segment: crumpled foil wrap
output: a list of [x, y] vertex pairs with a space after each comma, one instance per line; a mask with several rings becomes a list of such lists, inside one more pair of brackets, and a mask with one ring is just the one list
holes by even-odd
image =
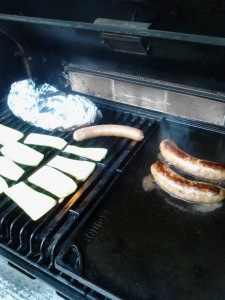
[[101, 116], [101, 113], [93, 102], [87, 98], [79, 95], [74, 95], [72, 94], [66, 95], [58, 90], [53, 86], [46, 83], [40, 86], [36, 87], [34, 82], [30, 79], [20, 81], [16, 82], [11, 85], [11, 89], [8, 96], [8, 105], [13, 114], [25, 121], [26, 121], [35, 126], [51, 131], [55, 130], [68, 131], [84, 126], [92, 124], [95, 120], [97, 116]]

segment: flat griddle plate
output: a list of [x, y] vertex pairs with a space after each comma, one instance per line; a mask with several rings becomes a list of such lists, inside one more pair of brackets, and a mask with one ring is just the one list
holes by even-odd
[[56, 260], [56, 267], [65, 273], [85, 283], [111, 298], [116, 295], [120, 298], [131, 299], [225, 299], [225, 211], [223, 203], [220, 207], [206, 207], [202, 205], [195, 205], [173, 198], [157, 187], [148, 192], [144, 191], [142, 184], [143, 178], [150, 173], [149, 166], [158, 159], [159, 149], [159, 143], [165, 138], [171, 138], [183, 149], [189, 153], [204, 159], [219, 161], [225, 163], [225, 141], [223, 133], [211, 128], [212, 130], [166, 120], [162, 120], [158, 129], [152, 137], [136, 156], [126, 167], [119, 178], [103, 197], [101, 204], [88, 221], [70, 236]]

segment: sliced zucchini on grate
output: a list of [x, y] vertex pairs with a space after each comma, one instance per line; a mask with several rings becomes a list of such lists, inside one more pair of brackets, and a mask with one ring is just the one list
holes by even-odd
[[41, 162], [44, 157], [44, 155], [28, 146], [18, 142], [11, 142], [13, 143], [8, 143], [1, 148], [0, 150], [3, 155], [8, 158], [20, 164], [30, 166], [36, 166]]
[[52, 208], [56, 205], [57, 202], [52, 198], [51, 197], [37, 191], [36, 191], [23, 182], [21, 182], [9, 188], [5, 191], [5, 194], [17, 203], [18, 207], [19, 206], [35, 221], [42, 217], [45, 214]]
[[0, 156], [0, 175], [11, 180], [16, 181], [23, 175], [25, 171], [13, 161], [10, 159], [6, 157], [2, 156]]
[[67, 158], [61, 156], [57, 156], [48, 162], [50, 163], [46, 164], [61, 171], [71, 175], [79, 180], [84, 181], [88, 178], [93, 171], [94, 171], [96, 164], [92, 162], [76, 160]]
[[67, 153], [71, 153], [72, 154], [90, 159], [96, 161], [100, 161], [105, 158], [106, 155], [108, 150], [104, 148], [88, 148], [80, 147], [72, 145], [68, 145], [63, 151]]
[[13, 141], [17, 141], [23, 138], [24, 134], [21, 132], [17, 130], [10, 127], [6, 126], [2, 124], [0, 124], [0, 144], [4, 145], [8, 143]]
[[76, 183], [73, 180], [63, 173], [53, 168], [48, 166], [44, 166], [38, 170], [32, 175], [28, 178], [28, 181], [42, 188], [60, 198], [63, 198], [69, 195], [75, 191], [77, 187]]
[[5, 182], [5, 178], [4, 180], [0, 175], [0, 194], [1, 194], [7, 190], [8, 189], [8, 185], [6, 181]]
[[66, 146], [67, 142], [63, 139], [59, 137], [52, 136], [43, 134], [31, 133], [26, 137], [26, 138], [24, 141], [25, 144], [35, 145], [46, 146], [54, 148], [61, 150], [62, 149]]

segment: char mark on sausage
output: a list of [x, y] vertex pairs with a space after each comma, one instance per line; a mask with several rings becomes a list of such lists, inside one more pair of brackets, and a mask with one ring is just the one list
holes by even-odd
[[225, 164], [204, 160], [199, 159], [192, 156], [180, 149], [172, 140], [166, 139], [160, 143], [160, 150], [165, 160], [184, 172], [198, 177], [212, 180], [216, 180], [220, 181], [225, 180]]
[[157, 184], [168, 193], [174, 197], [188, 201], [202, 203], [210, 203], [222, 201], [225, 197], [225, 189], [222, 188], [213, 184], [195, 181], [188, 180], [178, 174], [168, 167], [166, 163], [160, 161], [156, 161], [151, 167], [151, 172]]

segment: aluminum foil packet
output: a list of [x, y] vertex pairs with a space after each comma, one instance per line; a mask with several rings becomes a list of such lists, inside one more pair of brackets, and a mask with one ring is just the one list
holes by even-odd
[[34, 82], [30, 79], [19, 81], [12, 84], [8, 97], [8, 105], [13, 114], [25, 121], [35, 126], [51, 131], [56, 130], [65, 131], [69, 131], [83, 126], [87, 126], [93, 123], [96, 119], [96, 118], [101, 116], [101, 113], [93, 102], [87, 98], [79, 95], [70, 94], [68, 95], [58, 90], [53, 86], [46, 83], [36, 87]]

